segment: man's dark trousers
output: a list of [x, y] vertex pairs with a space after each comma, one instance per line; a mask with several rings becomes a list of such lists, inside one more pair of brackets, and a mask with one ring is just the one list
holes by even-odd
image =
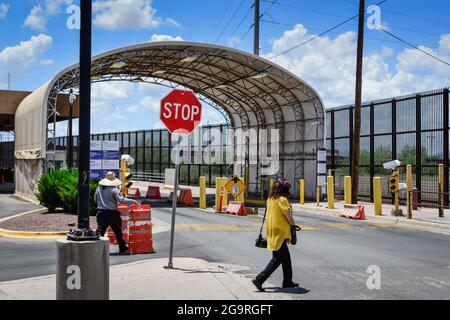
[[282, 245], [278, 251], [273, 251], [273, 257], [266, 267], [265, 270], [260, 273], [256, 278], [256, 279], [260, 284], [264, 283], [279, 266], [282, 265], [283, 273], [283, 284], [290, 284], [292, 281], [292, 268], [290, 254], [285, 240]]
[[122, 222], [120, 212], [116, 210], [105, 210], [99, 209], [97, 215], [97, 220], [98, 230], [101, 236], [103, 237], [108, 227], [110, 225], [116, 237], [119, 247], [120, 252], [123, 252], [129, 250], [123, 238], [122, 229], [121, 231], [122, 226]]

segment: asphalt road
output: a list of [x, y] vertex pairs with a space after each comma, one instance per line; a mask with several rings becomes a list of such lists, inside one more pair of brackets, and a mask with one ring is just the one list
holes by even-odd
[[[294, 280], [300, 282], [302, 288], [295, 290], [287, 290], [294, 298], [301, 299], [450, 299], [450, 236], [399, 228], [393, 228], [386, 225], [373, 225], [365, 221], [354, 221], [332, 217], [307, 214], [296, 212], [296, 222], [304, 228], [299, 237], [299, 244], [290, 247], [294, 271]], [[175, 238], [175, 256], [201, 258], [209, 261], [235, 264], [246, 267], [242, 273], [250, 279], [265, 267], [271, 255], [267, 250], [254, 247], [254, 242], [259, 228], [260, 218], [250, 217], [236, 217], [204, 213], [195, 209], [179, 208], [177, 216], [178, 229]], [[0, 281], [31, 277], [55, 273], [55, 263], [56, 249], [54, 240], [23, 240], [0, 238]], [[142, 259], [168, 257], [170, 232], [154, 234], [154, 244], [157, 254], [121, 257], [111, 256], [111, 265]], [[369, 276], [367, 269], [371, 265], [379, 266], [381, 274], [381, 289], [369, 290], [366, 283]], [[169, 223], [171, 208], [153, 208], [153, 217]], [[278, 291], [282, 281], [281, 267], [268, 281], [270, 290]]]
[[43, 207], [26, 201], [14, 196], [10, 194], [0, 194], [0, 219], [24, 212], [39, 209]]

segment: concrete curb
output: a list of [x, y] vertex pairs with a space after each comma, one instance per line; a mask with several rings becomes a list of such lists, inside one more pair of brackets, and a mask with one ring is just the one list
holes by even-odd
[[[397, 226], [402, 227], [413, 229], [419, 229], [425, 231], [450, 235], [450, 225], [433, 222], [413, 220], [409, 220], [405, 219], [386, 216], [376, 216], [366, 215], [366, 221], [377, 223], [390, 223]], [[307, 213], [340, 217], [339, 209], [330, 209], [322, 207], [312, 208], [298, 205], [294, 205], [294, 212], [300, 210], [301, 210]]]
[[[18, 230], [9, 230], [0, 228], [0, 237], [11, 238], [17, 238], [34, 239], [32, 238], [41, 239], [50, 239], [59, 238], [65, 236], [69, 231], [45, 232], [22, 231]], [[47, 208], [40, 209], [29, 211], [8, 217], [0, 219], [0, 223], [15, 218], [25, 215], [35, 213], [44, 213], [49, 212]]]

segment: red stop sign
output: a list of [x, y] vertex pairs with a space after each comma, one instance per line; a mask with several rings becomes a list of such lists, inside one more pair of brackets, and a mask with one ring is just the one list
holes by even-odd
[[174, 90], [161, 100], [160, 119], [171, 133], [180, 133], [189, 134], [200, 124], [201, 118], [201, 112], [202, 106], [192, 91]]

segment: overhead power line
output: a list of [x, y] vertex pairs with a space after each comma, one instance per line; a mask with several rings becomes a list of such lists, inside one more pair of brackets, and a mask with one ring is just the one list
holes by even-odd
[[389, 35], [394, 38], [411, 47], [419, 51], [436, 60], [448, 66], [450, 66], [450, 63], [430, 53], [407, 41], [380, 27], [376, 25], [374, 25], [375, 28]]
[[[267, 1], [265, 2], [270, 2], [271, 4], [260, 16], [259, 18], [262, 19], [269, 11], [274, 5], [278, 3], [278, 0], [274, 0], [276, 1]], [[254, 23], [253, 23], [246, 32], [241, 38], [238, 43], [233, 47], [236, 48], [237, 48], [247, 36], [254, 26]]]
[[[356, 16], [351, 17], [340, 23], [329, 29], [303, 42], [288, 49], [284, 51], [274, 55], [267, 59], [271, 60], [275, 58], [285, 54], [311, 42], [334, 30], [359, 17], [359, 14], [354, 15]], [[378, 6], [382, 4], [388, 0], [383, 0], [377, 4]]]
[[218, 37], [216, 38], [215, 42], [217, 43], [224, 33], [225, 31], [231, 23], [233, 19], [234, 19], [236, 15], [239, 11], [243, 4], [244, 4], [245, 0], [241, 0], [241, 2], [234, 12], [233, 13], [231, 17], [228, 21], [224, 28], [222, 30]]
[[253, 6], [251, 6], [245, 15], [239, 23], [235, 28], [232, 33], [228, 38], [228, 39], [225, 44], [225, 47], [233, 37], [234, 36], [236, 32], [244, 22], [245, 21], [252, 10]]
[[216, 26], [208, 38], [207, 42], [209, 42], [210, 41], [212, 36], [215, 34], [219, 27], [222, 23], [226, 15], [234, 2], [234, 0], [231, 0], [226, 8], [223, 12]]

